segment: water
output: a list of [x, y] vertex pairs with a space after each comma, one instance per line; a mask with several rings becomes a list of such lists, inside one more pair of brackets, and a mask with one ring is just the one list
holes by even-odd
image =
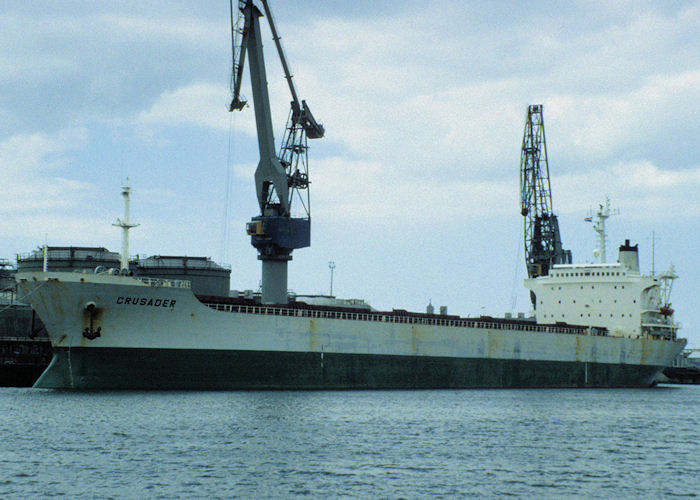
[[238, 497], [242, 498], [337, 497], [394, 498], [493, 496], [606, 498], [695, 496], [700, 490], [700, 386], [671, 386], [640, 390], [503, 390], [283, 392], [77, 392], [0, 388], [0, 498], [55, 496], [102, 498]]

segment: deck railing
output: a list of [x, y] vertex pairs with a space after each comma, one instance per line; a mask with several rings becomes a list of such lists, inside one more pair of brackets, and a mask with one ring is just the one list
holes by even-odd
[[[249, 314], [342, 320], [406, 324], [488, 329], [499, 330], [511, 330], [568, 334], [587, 334], [589, 329], [585, 327], [574, 327], [539, 325], [535, 324], [502, 322], [485, 319], [448, 318], [432, 317], [423, 317], [393, 314], [366, 312], [353, 312], [271, 307], [265, 306], [253, 306], [217, 303], [206, 303], [208, 307], [218, 311]], [[592, 335], [599, 335], [601, 331], [593, 328]]]
[[175, 280], [158, 278], [138, 277], [135, 276], [136, 279], [151, 287], [174, 288], [184, 288], [188, 289], [191, 288], [191, 282], [188, 280]]

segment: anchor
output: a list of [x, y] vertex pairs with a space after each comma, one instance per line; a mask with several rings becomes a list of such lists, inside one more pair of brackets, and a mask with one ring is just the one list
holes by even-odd
[[83, 336], [88, 339], [91, 340], [101, 336], [101, 327], [94, 328], [94, 319], [97, 313], [96, 303], [92, 302], [88, 302], [84, 308], [85, 312], [89, 314], [90, 322], [89, 327], [86, 327], [82, 333]]

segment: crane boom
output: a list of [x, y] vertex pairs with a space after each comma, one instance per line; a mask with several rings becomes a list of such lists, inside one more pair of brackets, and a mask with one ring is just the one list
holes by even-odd
[[[310, 246], [310, 216], [307, 138], [321, 138], [324, 134], [324, 128], [313, 117], [305, 101], [299, 100], [267, 0], [260, 0], [268, 20], [292, 97], [290, 115], [279, 154], [275, 153], [274, 139], [261, 32], [259, 19], [264, 16], [252, 0], [238, 0], [238, 18], [234, 24], [233, 0], [230, 0], [233, 61], [231, 84], [232, 98], [229, 111], [242, 110], [247, 104], [240, 94], [243, 71], [247, 55], [250, 74], [260, 159], [255, 174], [256, 193], [261, 213], [245, 226], [251, 238], [251, 243], [258, 251], [258, 257], [262, 262], [262, 303], [287, 303], [287, 264], [294, 249]], [[292, 203], [297, 199], [302, 216], [292, 217]]]
[[559, 229], [558, 220], [552, 209], [551, 189], [542, 109], [542, 105], [530, 105], [528, 110], [521, 152], [520, 172], [521, 214], [524, 218], [524, 240], [527, 271], [530, 278], [548, 274], [552, 264], [571, 263], [571, 251], [563, 249]]
[[281, 38], [277, 33], [273, 17], [267, 0], [261, 0], [276, 47], [292, 98], [291, 104], [292, 108], [292, 114], [291, 118], [293, 122], [301, 125], [304, 129], [308, 138], [314, 139], [323, 137], [325, 131], [323, 125], [317, 123], [312, 114], [305, 101], [300, 101], [298, 97], [286, 57], [281, 42]]

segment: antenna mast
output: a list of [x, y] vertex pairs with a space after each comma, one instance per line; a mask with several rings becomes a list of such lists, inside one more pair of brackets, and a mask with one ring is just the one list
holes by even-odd
[[600, 259], [600, 263], [606, 263], [606, 244], [607, 240], [606, 227], [606, 220], [612, 216], [619, 214], [619, 210], [611, 210], [610, 201], [606, 196], [605, 204], [600, 204], [595, 216], [597, 220], [593, 226], [594, 231], [598, 234], [599, 240], [597, 252]]
[[330, 295], [332, 298], [333, 294], [333, 278], [334, 270], [336, 266], [334, 261], [329, 261], [328, 266], [330, 270]]

